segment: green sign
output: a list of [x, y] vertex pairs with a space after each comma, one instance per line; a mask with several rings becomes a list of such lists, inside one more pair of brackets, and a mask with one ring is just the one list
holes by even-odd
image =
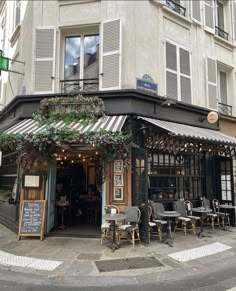
[[0, 70], [4, 71], [8, 71], [9, 63], [9, 59], [4, 57], [0, 56]]

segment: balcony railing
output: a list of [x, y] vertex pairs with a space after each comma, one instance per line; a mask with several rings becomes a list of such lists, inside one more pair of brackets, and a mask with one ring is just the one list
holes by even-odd
[[87, 92], [91, 92], [98, 91], [99, 87], [99, 79], [97, 78], [91, 78], [89, 79], [80, 79], [66, 80], [62, 80], [60, 81], [61, 85], [61, 92], [66, 93], [70, 93]]
[[220, 28], [219, 27], [215, 27], [215, 31], [216, 35], [217, 35], [222, 38], [228, 41], [229, 37], [229, 34]]
[[182, 6], [174, 1], [170, 0], [166, 0], [166, 6], [177, 13], [185, 17], [186, 12], [186, 8]]
[[218, 102], [218, 111], [223, 114], [226, 115], [232, 116], [232, 106], [222, 103]]

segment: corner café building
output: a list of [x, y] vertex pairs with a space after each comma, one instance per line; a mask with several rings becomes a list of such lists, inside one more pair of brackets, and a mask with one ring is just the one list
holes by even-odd
[[[18, 169], [18, 197], [16, 205], [16, 212], [18, 200], [25, 200], [46, 199], [48, 204], [45, 233], [54, 233], [58, 223], [55, 190], [57, 178], [61, 175], [70, 182], [71, 187], [68, 191], [72, 192], [73, 187], [81, 188], [80, 197], [86, 196], [89, 184], [94, 184], [99, 191], [101, 198], [100, 209], [95, 216], [94, 211], [89, 211], [89, 203], [82, 207], [82, 212], [86, 213], [84, 218], [78, 218], [72, 215], [68, 228], [59, 234], [72, 234], [94, 236], [99, 236], [103, 210], [105, 205], [112, 204], [118, 205], [121, 211], [125, 211], [126, 206], [147, 204], [149, 200], [163, 203], [166, 209], [172, 209], [173, 201], [182, 198], [192, 201], [194, 205], [199, 205], [201, 197], [205, 197], [209, 199], [217, 198], [223, 203], [234, 203], [234, 191], [233, 163], [236, 153], [236, 138], [222, 133], [217, 123], [211, 123], [207, 121], [208, 110], [150, 94], [135, 90], [121, 90], [110, 92], [100, 92], [95, 95], [104, 100], [106, 117], [87, 127], [76, 124], [78, 131], [97, 131], [102, 130], [117, 132], [132, 132], [132, 145], [129, 156], [130, 164], [127, 168], [123, 167], [122, 161], [116, 159], [103, 165], [99, 152], [95, 145], [84, 145], [79, 147], [67, 146], [63, 152], [56, 149], [55, 162], [47, 166], [47, 173], [39, 190], [23, 189], [22, 184], [23, 172]], [[32, 113], [38, 109], [40, 101], [44, 98], [51, 98], [55, 96], [37, 96], [18, 96], [3, 110], [1, 118], [1, 132], [5, 134], [32, 133], [42, 130], [32, 117]], [[10, 173], [6, 174], [8, 157], [11, 153], [3, 153], [3, 166], [0, 170], [0, 183], [5, 185]], [[143, 240], [147, 240], [147, 207], [142, 207], [142, 216], [141, 235]], [[235, 226], [235, 213], [231, 214], [231, 223]], [[59, 122], [54, 126], [60, 128], [63, 124]], [[92, 92], [85, 95], [92, 97]], [[79, 203], [85, 203], [82, 198]], [[13, 184], [13, 179], [8, 184]], [[72, 198], [71, 204], [75, 203]]]

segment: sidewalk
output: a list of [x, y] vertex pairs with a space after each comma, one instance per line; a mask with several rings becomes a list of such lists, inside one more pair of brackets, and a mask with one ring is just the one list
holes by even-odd
[[[99, 239], [66, 238], [54, 237], [46, 237], [43, 242], [36, 238], [26, 238], [18, 241], [15, 233], [14, 233], [0, 224], [0, 271], [11, 270], [11, 275], [18, 280], [32, 280], [37, 284], [58, 284], [88, 286], [98, 286], [134, 284], [149, 282], [162, 281], [172, 279], [180, 279], [187, 276], [197, 275], [203, 272], [209, 272], [221, 267], [225, 264], [233, 263], [235, 259], [236, 241], [236, 229], [233, 228], [231, 232], [216, 229], [211, 238], [198, 238], [189, 232], [185, 237], [183, 232], [177, 232], [174, 236], [174, 247], [163, 244], [153, 238], [150, 245], [146, 246], [137, 244], [133, 250], [131, 243], [126, 242], [122, 242], [121, 248], [113, 252], [106, 246], [106, 242], [101, 246]], [[105, 272], [100, 272], [96, 264], [105, 260], [114, 260], [114, 267], [118, 264], [121, 269], [124, 264], [118, 259], [127, 259], [129, 258], [138, 258], [142, 268], [137, 269], [125, 269], [118, 271], [109, 270]], [[142, 261], [148, 258], [158, 263], [156, 267], [145, 268], [145, 263], [142, 267]], [[177, 252], [189, 250], [186, 254]]]

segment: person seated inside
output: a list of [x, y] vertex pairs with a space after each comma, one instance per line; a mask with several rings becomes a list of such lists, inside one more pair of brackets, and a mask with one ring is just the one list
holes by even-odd
[[56, 198], [57, 202], [62, 204], [65, 203], [66, 203], [67, 199], [67, 194], [66, 196], [64, 184], [61, 181], [57, 183], [56, 188]]

